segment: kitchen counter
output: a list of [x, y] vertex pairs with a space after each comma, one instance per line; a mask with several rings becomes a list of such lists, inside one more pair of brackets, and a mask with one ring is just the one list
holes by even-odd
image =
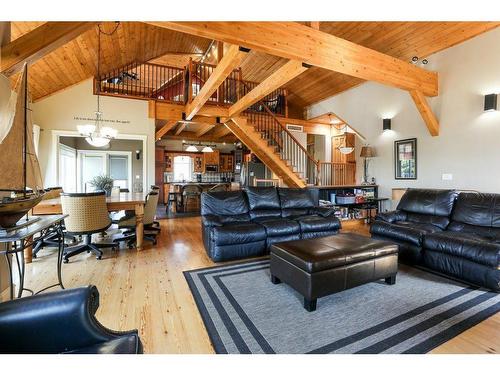
[[221, 181], [219, 182], [176, 182], [164, 183], [167, 184], [180, 186], [193, 185], [207, 186], [212, 185], [225, 184], [229, 185], [232, 183], [230, 182], [225, 182]]

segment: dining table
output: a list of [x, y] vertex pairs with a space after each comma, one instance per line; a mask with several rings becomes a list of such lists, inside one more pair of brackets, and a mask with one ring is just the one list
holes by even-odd
[[[136, 248], [138, 251], [142, 250], [144, 233], [144, 222], [143, 224], [145, 202], [147, 193], [143, 192], [136, 192], [132, 193], [122, 193], [106, 197], [106, 201], [108, 212], [117, 212], [123, 210], [135, 210], [136, 226]], [[43, 200], [33, 208], [33, 215], [45, 215], [62, 214], [61, 200], [59, 196], [58, 198]], [[25, 252], [25, 259], [28, 264], [32, 261], [32, 248]]]

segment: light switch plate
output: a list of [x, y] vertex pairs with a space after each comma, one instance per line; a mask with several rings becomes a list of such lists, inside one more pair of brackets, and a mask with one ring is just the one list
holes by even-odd
[[442, 180], [450, 181], [453, 180], [453, 175], [448, 173], [444, 173], [446, 174], [442, 174]]

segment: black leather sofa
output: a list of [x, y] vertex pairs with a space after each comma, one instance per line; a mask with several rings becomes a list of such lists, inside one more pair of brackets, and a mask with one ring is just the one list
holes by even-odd
[[500, 194], [487, 194], [475, 192], [464, 192], [458, 193], [452, 190], [409, 189], [402, 198], [395, 211], [379, 214], [371, 228], [372, 238], [389, 240], [400, 245], [400, 259], [405, 262], [422, 266], [476, 285], [482, 286], [500, 292]]
[[144, 351], [137, 331], [117, 332], [105, 328], [96, 320], [95, 315], [99, 305], [99, 295], [95, 285], [82, 288], [68, 289], [61, 291], [37, 295], [0, 303], [0, 353], [5, 354], [140, 354]]
[[243, 191], [221, 192], [203, 192], [201, 198], [202, 231], [204, 246], [211, 259], [217, 262], [248, 257], [264, 255], [268, 253], [270, 246], [274, 243], [299, 239], [320, 237], [337, 234], [341, 226], [332, 209], [319, 207], [317, 189], [295, 189], [268, 187], [248, 187]]

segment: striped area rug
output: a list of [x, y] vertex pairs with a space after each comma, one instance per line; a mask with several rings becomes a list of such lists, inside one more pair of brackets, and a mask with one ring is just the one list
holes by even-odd
[[302, 297], [285, 283], [275, 285], [270, 282], [269, 261], [262, 260], [189, 271], [184, 273], [215, 349], [217, 353], [412, 353], [425, 353], [496, 313], [500, 311], [500, 294], [472, 287], [424, 271], [400, 265], [396, 285], [390, 286], [381, 281], [374, 282], [319, 299], [317, 311], [307, 312], [302, 306]]

